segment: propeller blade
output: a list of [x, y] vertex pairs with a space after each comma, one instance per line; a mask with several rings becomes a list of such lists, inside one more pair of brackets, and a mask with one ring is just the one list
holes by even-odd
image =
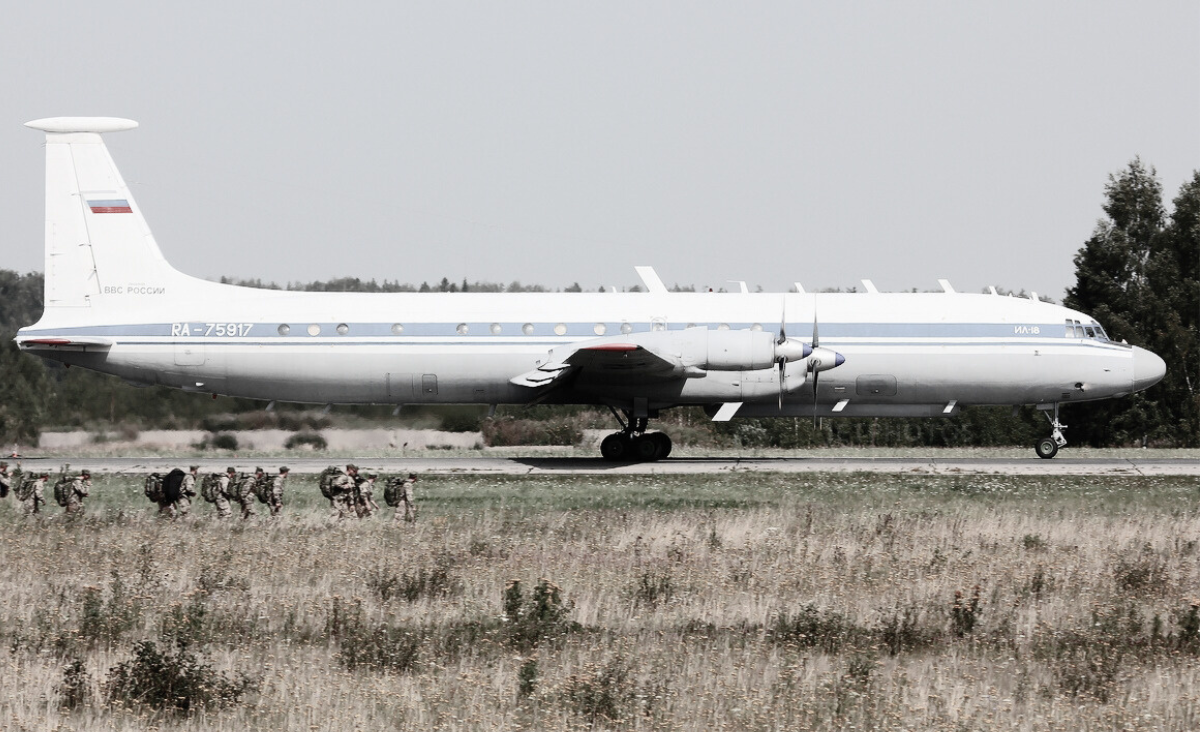
[[812, 373], [813, 395], [814, 400], [813, 415], [813, 422], [814, 428], [818, 428], [818, 410], [817, 391], [819, 371], [813, 370]]
[[777, 359], [777, 366], [779, 373], [778, 409], [782, 410], [782, 402], [785, 389], [785, 384], [786, 372], [785, 374], [786, 359], [782, 357]]

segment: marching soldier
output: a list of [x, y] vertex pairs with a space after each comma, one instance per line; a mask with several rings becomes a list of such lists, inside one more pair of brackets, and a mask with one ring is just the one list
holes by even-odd
[[14, 476], [14, 470], [8, 466], [7, 461], [0, 461], [0, 498], [6, 497], [11, 489]]
[[174, 505], [176, 513], [180, 517], [188, 515], [191, 505], [191, 499], [197, 495], [196, 479], [199, 466], [192, 465], [184, 476], [180, 485], [180, 494]]
[[230, 499], [233, 494], [237, 489], [237, 472], [233, 466], [227, 468], [226, 473], [219, 478], [214, 503], [218, 513], [218, 518], [228, 518], [232, 515]]
[[270, 512], [272, 516], [278, 516], [282, 508], [282, 498], [286, 481], [289, 473], [289, 468], [285, 466], [279, 467], [279, 473], [271, 479], [271, 484], [268, 493]]
[[264, 470], [260, 467], [256, 467], [254, 474], [243, 478], [236, 482], [236, 487], [231, 495], [232, 499], [240, 504], [242, 511], [242, 518], [247, 519], [254, 516], [256, 512], [254, 506], [256, 500], [255, 489], [258, 483], [264, 480]]
[[347, 464], [346, 469], [335, 478], [333, 486], [334, 494], [332, 498], [334, 517], [341, 519], [349, 517], [357, 517], [356, 504], [357, 481], [358, 469], [355, 464]]
[[400, 506], [398, 506], [394, 515], [394, 521], [398, 522], [402, 520], [406, 522], [415, 522], [417, 514], [413, 491], [418, 476], [414, 473], [410, 473], [408, 477], [401, 485], [399, 498]]
[[356, 507], [357, 513], [360, 518], [369, 517], [379, 508], [378, 504], [373, 500], [373, 490], [375, 482], [378, 476], [373, 473], [369, 473], [357, 485]]
[[84, 468], [79, 475], [72, 479], [67, 489], [65, 510], [68, 515], [81, 515], [84, 510], [83, 499], [89, 495], [92, 484], [90, 471]]
[[45, 504], [44, 493], [44, 488], [49, 478], [49, 472], [42, 472], [33, 479], [23, 482], [18, 488], [17, 498], [20, 502], [22, 514], [28, 516], [39, 513], [41, 505]]

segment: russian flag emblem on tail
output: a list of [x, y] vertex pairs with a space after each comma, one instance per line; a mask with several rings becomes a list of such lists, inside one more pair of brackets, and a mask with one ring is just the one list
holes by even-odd
[[132, 213], [131, 207], [128, 201], [124, 199], [111, 199], [107, 200], [88, 200], [88, 205], [92, 213], [97, 214], [120, 213]]

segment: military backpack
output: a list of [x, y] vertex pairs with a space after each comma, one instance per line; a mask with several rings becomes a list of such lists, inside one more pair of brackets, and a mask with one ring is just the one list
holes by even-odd
[[57, 480], [53, 490], [55, 499], [59, 506], [64, 507], [68, 505], [73, 489], [73, 479], [68, 477], [62, 477]]
[[182, 496], [182, 484], [186, 474], [182, 469], [174, 468], [162, 479], [162, 497], [166, 502], [173, 503], [179, 501]]
[[323, 496], [331, 501], [338, 492], [335, 486], [335, 482], [342, 471], [333, 465], [323, 470], [319, 477], [319, 487]]
[[31, 474], [14, 477], [15, 485], [15, 494], [18, 501], [26, 501], [32, 499], [34, 495], [34, 485], [37, 479]]
[[384, 495], [385, 503], [390, 507], [396, 507], [400, 505], [403, 492], [403, 484], [405, 479], [400, 477], [393, 477], [387, 481], [384, 491]]
[[159, 473], [155, 472], [150, 474], [145, 480], [144, 489], [145, 496], [151, 501], [157, 503], [161, 502], [163, 497], [163, 480]]
[[253, 491], [256, 498], [262, 503], [269, 503], [272, 479], [264, 475], [264, 477], [260, 479], [251, 478], [253, 485]]
[[217, 473], [214, 473], [204, 476], [200, 483], [200, 493], [204, 500], [210, 503], [215, 503], [220, 491], [220, 484], [221, 474]]

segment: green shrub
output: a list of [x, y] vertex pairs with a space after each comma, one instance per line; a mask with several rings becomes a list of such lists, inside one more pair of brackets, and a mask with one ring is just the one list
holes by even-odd
[[580, 624], [567, 619], [574, 606], [562, 598], [561, 589], [546, 579], [541, 579], [527, 600], [523, 597], [520, 582], [516, 580], [511, 581], [505, 590], [503, 601], [504, 614], [508, 625], [509, 642], [518, 649], [527, 650], [538, 646], [541, 642], [581, 630]]
[[885, 613], [877, 631], [879, 640], [890, 655], [895, 656], [902, 652], [925, 649], [936, 644], [939, 638], [939, 631], [921, 626], [921, 611], [913, 605], [898, 606]]
[[156, 710], [187, 715], [200, 708], [212, 706], [229, 706], [238, 703], [244, 695], [257, 689], [258, 682], [243, 674], [234, 679], [222, 672], [216, 671], [181, 644], [173, 654], [160, 652], [154, 642], [146, 641], [135, 644], [133, 657], [110, 669], [104, 687], [108, 703], [130, 704], [149, 707]]
[[814, 604], [807, 604], [793, 614], [783, 612], [776, 616], [773, 623], [768, 630], [768, 637], [773, 641], [780, 644], [792, 644], [805, 648], [816, 648], [826, 653], [837, 653], [844, 647], [857, 645], [869, 635], [866, 630], [856, 625], [842, 615], [834, 612], [821, 612]]
[[461, 594], [463, 587], [462, 581], [452, 574], [453, 560], [448, 554], [443, 553], [436, 558], [433, 567], [419, 569], [415, 572], [398, 574], [395, 570], [385, 566], [379, 566], [367, 571], [367, 586], [385, 602], [395, 598], [401, 598], [409, 602], [414, 602], [422, 598], [441, 599]]
[[328, 446], [326, 438], [318, 432], [298, 432], [288, 437], [285, 443], [285, 448], [291, 450], [301, 447], [305, 447], [320, 451], [326, 450]]
[[603, 665], [586, 665], [582, 671], [571, 675], [563, 684], [561, 698], [572, 712], [585, 719], [591, 728], [602, 726], [606, 723], [622, 723], [634, 714], [639, 694], [629, 663], [622, 656], [618, 656]]
[[62, 682], [55, 688], [61, 699], [61, 708], [73, 710], [85, 706], [90, 700], [91, 696], [90, 677], [83, 660], [76, 659], [66, 664], [62, 670]]
[[366, 619], [361, 601], [356, 599], [353, 603], [347, 604], [339, 596], [331, 598], [330, 610], [326, 622], [326, 635], [338, 641], [337, 660], [345, 667], [352, 670], [360, 667], [401, 672], [414, 671], [420, 655], [421, 633], [408, 628], [369, 623]]
[[952, 629], [955, 636], [961, 638], [973, 631], [977, 623], [981, 611], [979, 606], [981, 589], [979, 585], [975, 585], [972, 597], [968, 600], [961, 590], [955, 592], [955, 599], [951, 609], [951, 617]]
[[484, 443], [489, 446], [548, 446], [552, 445], [565, 446], [579, 445], [584, 433], [575, 418], [568, 416], [542, 420], [520, 419], [509, 417], [484, 420], [481, 427]]
[[632, 592], [634, 600], [639, 604], [652, 605], [669, 602], [672, 598], [675, 592], [672, 575], [668, 572], [650, 573], [645, 571], [640, 577]]
[[100, 588], [93, 586], [84, 587], [81, 603], [79, 634], [87, 646], [92, 647], [102, 642], [109, 643], [118, 640], [127, 632], [133, 629], [141, 618], [142, 608], [139, 599], [129, 593], [119, 572], [113, 569], [110, 579], [108, 597], [106, 602]]

